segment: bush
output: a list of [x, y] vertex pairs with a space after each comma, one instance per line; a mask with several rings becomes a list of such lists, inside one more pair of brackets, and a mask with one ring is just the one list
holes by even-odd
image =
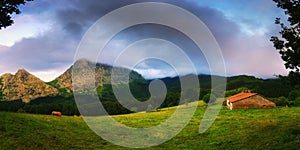
[[300, 91], [298, 88], [297, 90], [293, 90], [289, 93], [288, 98], [290, 101], [295, 101], [296, 99], [296, 98], [300, 97]]
[[[203, 97], [203, 101], [206, 103], [210, 103], [208, 102], [213, 103], [216, 101], [216, 96], [213, 94], [209, 93], [207, 94], [204, 96]], [[211, 101], [210, 102], [210, 100], [211, 100]]]
[[292, 90], [289, 94], [288, 97], [290, 106], [300, 106], [300, 89], [294, 89], [296, 90]]
[[273, 101], [276, 105], [277, 106], [287, 106], [288, 105], [289, 106], [290, 105], [289, 101], [286, 97], [282, 96], [278, 98], [274, 98]]
[[300, 97], [297, 97], [294, 102], [294, 106], [300, 106]]

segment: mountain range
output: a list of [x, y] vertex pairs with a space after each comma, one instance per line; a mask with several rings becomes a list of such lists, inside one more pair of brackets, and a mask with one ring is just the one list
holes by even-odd
[[[121, 67], [115, 67], [105, 64], [95, 63], [82, 59], [76, 62], [62, 74], [51, 82], [45, 82], [34, 76], [24, 69], [18, 70], [14, 75], [8, 73], [0, 76], [0, 111], [19, 112], [46, 114], [51, 114], [52, 111], [59, 111], [66, 115], [80, 115], [78, 108], [77, 101], [75, 101], [73, 90], [78, 94], [88, 101], [82, 107], [86, 110], [92, 110], [83, 113], [86, 115], [104, 115], [104, 112], [93, 112], [99, 108], [93, 102], [89, 102], [95, 95], [88, 90], [94, 87], [90, 85], [91, 79], [95, 80], [97, 95], [103, 106], [110, 115], [123, 114], [139, 111], [151, 111], [157, 108], [162, 108], [166, 107], [177, 106], [182, 95], [191, 94], [199, 91], [200, 96], [189, 100], [185, 99], [184, 104], [191, 101], [202, 100], [208, 103], [210, 96], [218, 97], [211, 90], [211, 81], [212, 75], [188, 75], [181, 77], [169, 77], [158, 79], [165, 83], [167, 91], [163, 102], [159, 106], [157, 103], [162, 95], [151, 95], [149, 88], [153, 80], [146, 80], [138, 73], [129, 69]], [[225, 97], [233, 95], [247, 89], [266, 97], [274, 99], [277, 105], [282, 106], [292, 106], [297, 103], [286, 100], [285, 96], [293, 100], [296, 91], [287, 83], [283, 80], [279, 79], [260, 79], [253, 76], [241, 75], [237, 76], [229, 77], [213, 76], [219, 79], [227, 79]], [[124, 89], [129, 84], [130, 91], [134, 98], [147, 104], [142, 107], [137, 108], [131, 97], [126, 97], [122, 96], [122, 100], [127, 102], [131, 109], [125, 108], [119, 101], [112, 88], [113, 83], [117, 89]], [[181, 83], [181, 79], [187, 79], [192, 76], [198, 77], [200, 86], [199, 89], [189, 89], [186, 91], [182, 91]], [[112, 69], [116, 76], [116, 80], [111, 80]], [[129, 83], [124, 79], [128, 78], [127, 73], [129, 73]], [[90, 76], [91, 71], [94, 71], [94, 76]], [[76, 76], [72, 75], [74, 72], [78, 74]], [[77, 82], [72, 83], [73, 80]]]
[[[24, 102], [29, 102], [32, 100], [44, 97], [63, 96], [68, 97], [72, 96], [73, 89], [72, 76], [72, 71], [80, 71], [74, 80], [78, 80], [77, 85], [74, 85], [74, 89], [79, 90], [76, 92], [87, 93], [90, 85], [85, 76], [91, 71], [95, 71], [95, 84], [99, 97], [104, 101], [115, 101], [116, 99], [112, 91], [111, 82], [111, 72], [113, 69], [119, 80], [124, 81], [128, 72], [130, 72], [129, 78], [130, 89], [133, 95], [138, 99], [143, 101], [148, 99], [150, 95], [148, 88], [152, 80], [146, 80], [138, 73], [129, 69], [121, 67], [115, 67], [105, 64], [91, 62], [85, 59], [81, 59], [76, 62], [62, 74], [51, 82], [45, 82], [34, 76], [24, 69], [19, 69], [15, 75], [8, 73], [0, 76], [0, 101], [6, 101], [21, 100]], [[240, 76], [226, 77], [220, 77], [227, 79], [227, 90], [233, 90], [241, 88], [246, 88], [270, 98], [283, 96], [287, 97], [292, 89], [292, 87], [278, 79], [260, 79], [253, 76], [239, 75]], [[169, 101], [173, 101], [171, 105], [176, 105], [177, 98], [180, 97], [181, 90], [180, 79], [179, 77], [169, 77], [161, 79], [166, 85], [168, 92], [166, 98], [168, 101], [166, 105], [170, 105]], [[203, 96], [210, 93], [211, 75], [197, 75], [200, 83], [200, 95], [199, 99], [203, 98]], [[75, 65], [76, 69], [72, 70]]]
[[[53, 96], [60, 95], [67, 93], [72, 93], [73, 89], [72, 82], [72, 69], [76, 64], [76, 69], [80, 69], [80, 73], [76, 76], [80, 82], [76, 83], [80, 85], [75, 85], [77, 92], [86, 92], [85, 90], [90, 86], [85, 76], [90, 72], [88, 71], [95, 70], [95, 75], [96, 87], [100, 87], [106, 84], [111, 84], [111, 78], [110, 78], [113, 67], [109, 65], [98, 63], [94, 63], [89, 61], [85, 59], [81, 59], [76, 62], [68, 69], [61, 75], [52, 81], [47, 83], [34, 76], [24, 69], [19, 69], [15, 75], [8, 73], [0, 76], [0, 99], [5, 100], [18, 100], [20, 99], [24, 102], [28, 102], [34, 99], [41, 97]], [[120, 67], [114, 67], [114, 71], [118, 78], [125, 78], [124, 73], [130, 72], [130, 77], [129, 81], [137, 80], [144, 81], [146, 80], [138, 73], [129, 69]]]

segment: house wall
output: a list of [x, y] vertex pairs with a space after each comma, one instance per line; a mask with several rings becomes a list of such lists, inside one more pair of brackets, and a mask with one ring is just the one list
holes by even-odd
[[254, 95], [254, 96], [232, 103], [233, 109], [236, 108], [269, 108], [276, 107], [275, 103], [272, 102], [259, 95]]

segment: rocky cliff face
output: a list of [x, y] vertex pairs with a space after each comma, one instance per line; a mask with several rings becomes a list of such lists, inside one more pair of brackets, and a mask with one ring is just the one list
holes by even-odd
[[51, 86], [46, 84], [41, 80], [23, 69], [19, 69], [15, 75], [11, 74], [5, 74], [0, 77], [1, 81], [2, 81], [0, 85], [1, 93], [3, 101], [4, 100], [14, 100], [21, 99], [25, 102], [29, 102], [30, 100], [35, 99], [39, 97], [43, 97], [53, 95], [57, 95], [59, 91], [55, 88]]
[[[91, 87], [89, 80], [94, 80], [95, 82], [95, 86], [97, 87], [102, 86], [105, 84], [111, 84], [111, 73], [113, 69], [113, 67], [109, 65], [97, 63], [97, 64], [91, 62], [86, 60], [87, 59], [82, 59], [78, 61], [65, 72], [53, 81], [52, 80], [52, 85], [58, 88], [61, 88], [66, 89], [67, 92], [71, 92], [73, 90], [72, 79], [72, 73], [77, 73], [76, 78], [73, 79], [76, 80], [77, 85], [73, 85], [79, 92], [83, 92]], [[126, 76], [124, 75], [130, 72], [129, 81], [138, 80], [145, 80], [140, 74], [134, 71], [125, 68], [119, 67], [114, 67], [114, 73], [116, 74], [118, 82], [119, 81], [124, 81]], [[89, 76], [95, 72], [93, 77]], [[73, 71], [74, 66], [76, 69]]]

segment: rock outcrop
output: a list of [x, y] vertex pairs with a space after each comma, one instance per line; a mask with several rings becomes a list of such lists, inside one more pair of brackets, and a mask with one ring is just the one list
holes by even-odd
[[52, 86], [48, 85], [38, 78], [28, 72], [24, 69], [19, 69], [15, 75], [9, 73], [5, 74], [0, 77], [1, 81], [0, 86], [3, 101], [4, 100], [15, 100], [22, 99], [23, 102], [28, 102], [39, 97], [43, 97], [47, 96], [56, 95], [58, 94], [58, 90]]
[[[94, 63], [89, 61], [85, 59], [82, 59], [77, 61], [77, 62], [61, 75], [53, 81], [52, 80], [52, 85], [59, 89], [67, 89], [64, 91], [71, 92], [73, 91], [72, 78], [72, 73], [76, 73], [77, 74], [74, 79], [74, 80], [78, 81], [76, 86], [75, 84], [74, 86], [79, 92], [83, 92], [87, 89], [91, 88], [90, 80], [94, 81], [92, 86], [96, 86], [97, 87], [102, 86], [105, 84], [112, 84], [111, 75], [113, 70], [115, 74], [116, 83], [119, 81], [126, 81], [126, 74], [130, 73], [129, 80], [129, 81], [138, 80], [145, 80], [140, 74], [136, 72], [126, 68], [118, 67], [113, 67], [109, 65], [98, 63]], [[76, 68], [73, 70], [74, 66]], [[93, 74], [93, 76], [90, 75]]]

